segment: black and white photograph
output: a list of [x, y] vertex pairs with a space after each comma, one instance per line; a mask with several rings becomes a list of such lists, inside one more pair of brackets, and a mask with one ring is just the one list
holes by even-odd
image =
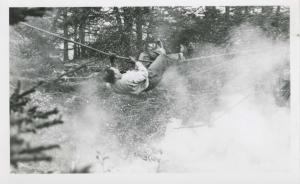
[[166, 174], [199, 173], [287, 173], [292, 170], [294, 153], [293, 140], [292, 108], [293, 97], [291, 74], [291, 7], [287, 5], [201, 6], [123, 6], [9, 7], [9, 145], [10, 174], [139, 174], [162, 173]]

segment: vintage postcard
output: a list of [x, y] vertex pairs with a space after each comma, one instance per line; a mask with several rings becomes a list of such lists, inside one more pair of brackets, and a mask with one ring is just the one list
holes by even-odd
[[23, 176], [33, 182], [35, 176], [25, 174], [42, 174], [46, 177], [70, 178], [71, 182], [78, 182], [77, 174], [86, 173], [87, 184], [92, 178], [104, 182], [153, 182], [174, 183], [180, 182], [261, 183], [275, 181], [279, 183], [299, 183], [299, 49], [299, 2], [266, 1], [262, 4], [257, 1], [242, 1], [240, 5], [227, 1], [218, 2], [163, 2], [155, 4], [129, 2], [117, 4], [77, 1], [73, 4], [55, 3], [36, 4], [25, 2], [6, 4], [5, 18], [7, 41], [7, 70], [8, 96], [4, 99], [9, 105], [5, 130], [6, 150], [7, 176], [5, 181], [20, 182]]

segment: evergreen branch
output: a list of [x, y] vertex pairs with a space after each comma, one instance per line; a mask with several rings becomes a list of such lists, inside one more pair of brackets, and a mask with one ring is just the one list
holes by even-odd
[[72, 170], [71, 169], [71, 173], [89, 173], [91, 168], [91, 165], [87, 165], [89, 166], [86, 166], [82, 168], [78, 169], [76, 168]]
[[21, 145], [25, 142], [24, 139], [20, 138], [16, 136], [11, 136], [10, 140], [10, 144], [13, 145]]
[[17, 101], [20, 99], [10, 99], [10, 109], [11, 111], [15, 111], [15, 113], [18, 109], [22, 109], [24, 105], [25, 106], [29, 101], [29, 99], [24, 99], [20, 102]]
[[42, 124], [35, 126], [36, 129], [39, 129], [51, 127], [51, 126], [59, 124], [63, 124], [63, 121], [58, 119], [54, 119], [56, 120], [46, 122]]
[[53, 110], [45, 112], [37, 111], [36, 114], [33, 115], [33, 118], [38, 118], [45, 119], [49, 117], [51, 115], [57, 114], [58, 112], [57, 108], [54, 108]]
[[36, 91], [36, 88], [35, 90], [36, 87], [34, 87], [18, 95], [18, 98], [21, 98], [30, 94]]
[[25, 118], [21, 118], [10, 122], [10, 125], [13, 126], [19, 125], [23, 123], [24, 122], [31, 123], [32, 121], [32, 119], [28, 117], [23, 117]]
[[40, 146], [33, 148], [29, 148], [23, 149], [18, 152], [18, 154], [26, 154], [39, 153], [43, 151], [55, 149], [60, 148], [60, 146], [56, 144], [54, 145], [44, 146]]
[[17, 158], [12, 157], [10, 161], [10, 162], [13, 166], [17, 167], [17, 163], [22, 162], [34, 162], [45, 161], [50, 162], [52, 161], [52, 157], [48, 156], [25, 156], [21, 157], [17, 157]]
[[25, 128], [27, 129], [20, 130], [19, 133], [31, 133], [36, 134], [36, 129], [32, 128]]
[[31, 114], [32, 114], [36, 113], [38, 106], [35, 106], [31, 107], [29, 110], [28, 108], [28, 113]]

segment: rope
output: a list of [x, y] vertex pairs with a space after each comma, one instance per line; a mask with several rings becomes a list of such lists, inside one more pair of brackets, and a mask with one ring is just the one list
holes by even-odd
[[93, 61], [89, 61], [84, 63], [78, 67], [74, 69], [64, 73], [60, 75], [54, 79], [46, 81], [40, 81], [35, 85], [30, 89], [34, 89], [41, 86], [57, 82], [63, 77], [69, 74], [79, 70], [85, 67], [89, 64], [98, 61], [96, 60], [91, 60]]
[[[242, 98], [236, 103], [230, 106], [227, 110], [223, 111], [223, 113], [217, 117], [213, 119], [210, 123], [211, 123], [215, 122], [223, 117], [228, 113], [237, 107], [244, 101], [252, 95], [253, 94], [252, 92], [246, 95]], [[196, 124], [188, 126], [183, 126], [175, 128], [174, 129], [192, 128], [197, 128], [202, 127], [208, 125], [206, 124]]]
[[259, 49], [260, 50], [256, 49], [251, 49], [240, 51], [235, 51], [227, 53], [222, 54], [218, 54], [205, 56], [197, 57], [183, 60], [185, 61], [183, 62], [187, 62], [200, 60], [212, 58], [218, 57], [227, 56], [238, 54], [253, 53], [267, 52], [265, 51], [272, 48], [270, 47], [271, 48]]
[[[45, 30], [28, 24], [23, 22], [20, 22], [20, 24], [24, 25], [31, 28], [48, 34], [53, 36], [73, 43], [87, 48], [97, 52], [104, 55], [109, 56], [113, 55], [112, 54], [111, 52], [105, 52], [94, 48], [87, 45], [83, 44], [79, 42], [74, 41], [70, 39], [68, 39], [59, 35]], [[117, 55], [114, 56], [119, 59], [130, 60], [130, 58], [128, 57], [121, 56]]]
[[[105, 52], [94, 48], [84, 44], [72, 40], [61, 36], [59, 35], [45, 30], [31, 25], [23, 22], [20, 22], [20, 24], [24, 25], [31, 28], [48, 34], [53, 36], [73, 43], [87, 48], [97, 52], [104, 55], [109, 56], [114, 56], [115, 58], [127, 60], [131, 60], [130, 57], [126, 57], [114, 54], [115, 53], [109, 52]], [[232, 55], [240, 53], [259, 52], [263, 52], [261, 49], [259, 50], [253, 50], [241, 51], [237, 51], [229, 53], [219, 54], [206, 56], [198, 57], [195, 58], [185, 59], [183, 63], [187, 62], [200, 60], [207, 59], [211, 58], [224, 56], [228, 55]], [[150, 61], [140, 60], [140, 59], [137, 61], [148, 62]], [[173, 59], [171, 58], [167, 56], [169, 59]]]
[[[114, 57], [115, 58], [127, 60], [131, 60], [131, 58], [118, 55], [114, 53], [110, 52], [105, 52], [94, 48], [84, 44], [72, 40], [61, 36], [59, 35], [45, 30], [31, 25], [23, 22], [19, 23], [23, 25], [39, 31], [53, 36], [73, 43], [87, 48], [90, 49], [99, 53], [110, 57], [111, 62], [113, 62]], [[260, 52], [262, 52], [262, 50], [247, 50], [249, 51], [245, 51], [233, 52], [224, 54], [220, 54], [205, 56], [193, 58], [182, 60], [184, 61], [180, 63], [182, 64], [188, 62], [206, 59], [217, 57], [225, 56], [228, 55], [232, 55], [240, 53]], [[79, 70], [82, 68], [86, 67], [86, 65], [97, 61], [95, 60], [91, 61], [89, 61], [85, 63], [76, 68], [58, 76], [57, 78], [50, 81], [41, 81], [35, 86], [32, 88], [38, 87], [42, 85], [44, 85], [48, 83], [53, 83], [58, 81], [63, 77], [69, 74]], [[224, 65], [224, 62], [215, 65], [211, 67], [207, 70], [201, 72], [206, 72], [211, 70], [220, 65]], [[166, 56], [167, 58], [172, 59], [167, 54]], [[139, 60], [138, 61], [147, 62], [149, 61]]]
[[[99, 53], [110, 57], [111, 62], [113, 62], [114, 57], [115, 58], [127, 60], [131, 60], [131, 58], [117, 55], [111, 52], [105, 52], [94, 48], [84, 44], [66, 38], [54, 33], [45, 30], [28, 24], [26, 23], [21, 22], [20, 24], [24, 25], [31, 28], [48, 34], [53, 36], [73, 43], [87, 48], [97, 52]], [[186, 59], [180, 64], [193, 61], [197, 61], [205, 59], [233, 55], [243, 53], [249, 53], [262, 52], [262, 50], [248, 50], [244, 51], [239, 51], [221, 54], [217, 54], [213, 55], [198, 57], [194, 58]], [[36, 85], [31, 88], [31, 90], [33, 90], [38, 87], [43, 85], [48, 84], [54, 83], [58, 81], [63, 77], [69, 74], [79, 70], [85, 67], [89, 64], [95, 62], [96, 62], [96, 60], [92, 60], [85, 63], [74, 69], [64, 73], [52, 80], [48, 81], [41, 81]], [[251, 93], [250, 93], [234, 104], [220, 115], [214, 119], [211, 123], [216, 121], [223, 117], [224, 116], [229, 112], [238, 106], [245, 100], [253, 94]], [[205, 126], [207, 124], [193, 124], [195, 125], [187, 126], [183, 126], [175, 128], [173, 129], [193, 128], [197, 128]], [[200, 72], [206, 72], [216, 68], [217, 67], [226, 63], [228, 62], [222, 62], [217, 64], [216, 64], [206, 70]], [[167, 56], [170, 60], [171, 58]], [[140, 61], [144, 61], [142, 60], [137, 60]]]

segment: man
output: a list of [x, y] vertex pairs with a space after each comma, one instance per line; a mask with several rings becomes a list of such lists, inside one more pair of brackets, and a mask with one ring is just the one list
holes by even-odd
[[117, 68], [111, 67], [106, 69], [105, 72], [104, 81], [107, 82], [114, 92], [121, 94], [131, 94], [136, 95], [140, 93], [146, 89], [149, 85], [148, 71], [146, 67], [140, 62], [136, 62], [133, 58], [131, 60], [134, 64], [135, 65], [133, 70], [129, 70], [125, 73], [121, 74], [119, 70]]
[[183, 53], [172, 54], [166, 55], [166, 52], [162, 45], [161, 41], [158, 41], [155, 47], [144, 52], [139, 56], [139, 60], [141, 60], [149, 62], [147, 69], [142, 62], [138, 61], [131, 57], [131, 62], [134, 63], [134, 68], [133, 68], [122, 74], [120, 72], [117, 68], [111, 67], [106, 69], [105, 72], [104, 81], [106, 81], [113, 90], [114, 92], [122, 94], [130, 94], [137, 95], [144, 91], [148, 91], [156, 87], [161, 80], [164, 73], [169, 66], [177, 63], [184, 60]]

